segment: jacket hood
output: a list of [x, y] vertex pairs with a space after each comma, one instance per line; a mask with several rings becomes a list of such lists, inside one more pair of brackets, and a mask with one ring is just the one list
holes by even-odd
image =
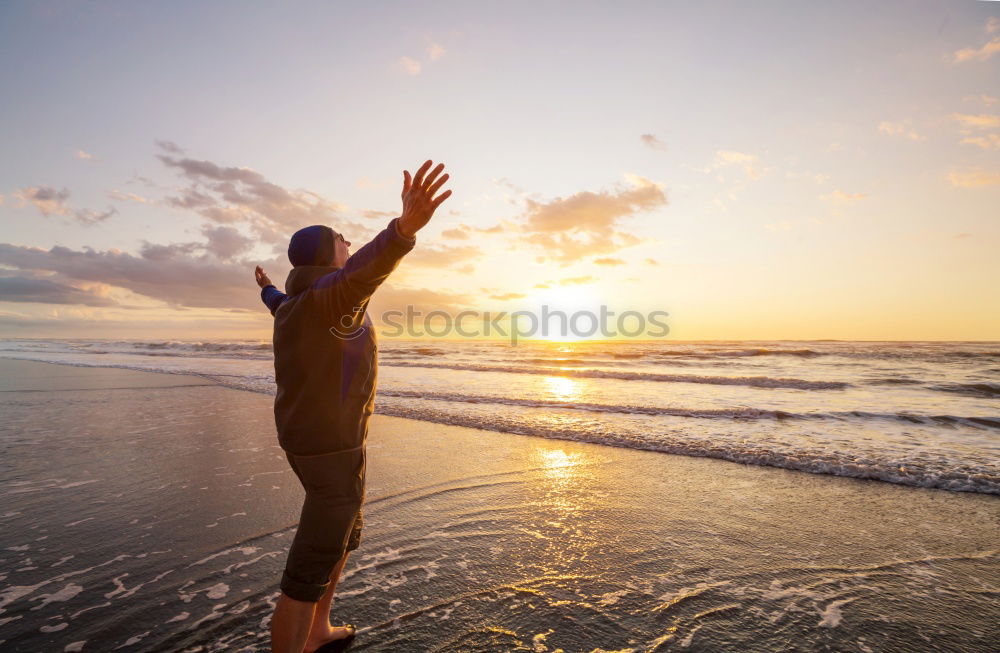
[[338, 269], [336, 266], [314, 265], [302, 265], [293, 268], [289, 273], [285, 283], [285, 291], [287, 295], [296, 295], [306, 290], [316, 280]]
[[335, 250], [334, 244], [337, 233], [329, 227], [324, 225], [314, 225], [300, 229], [294, 233], [290, 240], [288, 248], [288, 257], [291, 264], [295, 267], [307, 265], [329, 265], [333, 258]]

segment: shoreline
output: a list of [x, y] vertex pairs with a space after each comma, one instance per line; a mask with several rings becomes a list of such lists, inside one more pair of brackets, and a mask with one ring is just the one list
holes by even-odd
[[[625, 442], [582, 436], [578, 430], [552, 428], [534, 432], [506, 429], [495, 423], [483, 423], [472, 418], [463, 419], [453, 416], [435, 416], [433, 411], [426, 411], [423, 417], [414, 416], [411, 411], [379, 405], [377, 392], [375, 415], [411, 420], [429, 424], [459, 427], [510, 435], [518, 435], [570, 442], [585, 442], [597, 445], [688, 457], [705, 458], [745, 465], [768, 467], [810, 474], [879, 482], [908, 487], [1000, 496], [1000, 481], [995, 477], [981, 479], [981, 474], [970, 473], [930, 475], [920, 472], [911, 464], [890, 468], [832, 458], [828, 460], [803, 459], [794, 455], [762, 449], [758, 451], [735, 451], [713, 447], [707, 442], [649, 442], [640, 446], [630, 441]], [[0, 356], [0, 360], [20, 360], [57, 365], [128, 370], [145, 373], [175, 376], [190, 376], [224, 388], [273, 397], [272, 393], [224, 382], [215, 375], [165, 370], [151, 370], [122, 364], [92, 365], [84, 363], [58, 362]]]

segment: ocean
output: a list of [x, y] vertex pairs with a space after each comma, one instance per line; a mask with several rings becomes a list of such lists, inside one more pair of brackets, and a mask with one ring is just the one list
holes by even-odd
[[[947, 490], [1000, 494], [1000, 342], [711, 341], [707, 342], [565, 342], [405, 341], [382, 339], [376, 413], [436, 423], [702, 457]], [[275, 393], [271, 347], [267, 341], [172, 341], [7, 339], [0, 341], [0, 357], [196, 375], [228, 387], [266, 394]]]

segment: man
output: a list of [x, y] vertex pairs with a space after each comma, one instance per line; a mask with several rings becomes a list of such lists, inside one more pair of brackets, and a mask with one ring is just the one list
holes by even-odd
[[291, 238], [288, 254], [293, 267], [285, 283], [286, 294], [277, 290], [259, 265], [255, 271], [262, 299], [275, 318], [273, 344], [277, 390], [274, 407], [279, 442], [306, 493], [298, 528], [291, 544], [271, 625], [272, 650], [276, 653], [309, 653], [338, 640], [348, 640], [356, 634], [354, 626], [332, 627], [329, 620], [332, 597], [349, 551], [358, 547], [362, 528], [368, 422], [373, 410], [377, 371], [377, 347], [374, 329], [366, 311], [370, 297], [415, 244], [415, 234], [428, 223], [437, 207], [452, 194], [450, 190], [433, 197], [450, 175], [438, 176], [445, 167], [441, 163], [425, 177], [433, 162], [428, 159], [413, 178], [404, 170], [403, 213], [353, 256], [349, 253], [350, 242], [327, 226], [316, 225], [299, 230]]

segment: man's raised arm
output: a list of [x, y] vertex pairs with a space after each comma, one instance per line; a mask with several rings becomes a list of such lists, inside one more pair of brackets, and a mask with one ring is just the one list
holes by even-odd
[[428, 159], [411, 182], [410, 173], [404, 170], [404, 184], [402, 193], [403, 211], [401, 216], [392, 220], [389, 225], [370, 242], [348, 258], [344, 267], [316, 280], [312, 286], [314, 290], [336, 293], [336, 304], [341, 310], [349, 313], [362, 306], [398, 265], [403, 256], [415, 246], [415, 234], [428, 223], [437, 207], [452, 194], [450, 189], [434, 199], [435, 194], [449, 177], [448, 173], [436, 179], [445, 166], [440, 163], [425, 180], [424, 175], [433, 163]]

